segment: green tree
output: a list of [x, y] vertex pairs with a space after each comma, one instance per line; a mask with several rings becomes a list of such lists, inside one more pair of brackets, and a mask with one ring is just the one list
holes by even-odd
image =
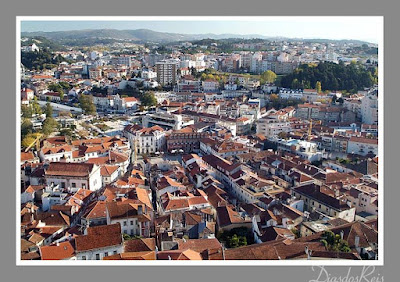
[[63, 87], [58, 83], [55, 83], [48, 85], [48, 89], [51, 91], [60, 93], [61, 95], [61, 91], [63, 94], [64, 90], [63, 92]]
[[32, 104], [32, 113], [38, 115], [42, 114], [43, 113], [42, 109], [39, 104], [37, 100], [37, 97], [35, 96], [32, 101], [31, 106]]
[[31, 121], [29, 119], [25, 118], [24, 118], [21, 124], [21, 138], [23, 138], [28, 135], [32, 133], [33, 131], [33, 125]]
[[294, 89], [298, 89], [299, 87], [299, 82], [297, 78], [293, 79], [293, 80], [291, 84], [291, 88]]
[[247, 244], [247, 238], [244, 236], [240, 236], [239, 239], [239, 246], [246, 246]]
[[53, 109], [50, 103], [49, 102], [47, 103], [46, 104], [44, 112], [46, 115], [46, 117], [52, 117], [53, 113]]
[[343, 240], [339, 234], [334, 234], [332, 231], [328, 230], [323, 233], [321, 241], [327, 249], [331, 251], [342, 252], [350, 252], [351, 250], [347, 242], [348, 241]]
[[277, 77], [277, 76], [273, 71], [269, 70], [261, 74], [261, 79], [263, 83], [267, 82], [268, 83], [274, 83]]
[[32, 108], [31, 106], [25, 105], [21, 105], [21, 109], [22, 117], [25, 118], [31, 118], [33, 113]]
[[54, 132], [58, 126], [58, 125], [57, 121], [53, 118], [51, 117], [47, 117], [43, 123], [42, 128], [42, 130], [43, 134], [47, 136]]
[[317, 65], [315, 64], [302, 64], [290, 74], [281, 77], [280, 82], [281, 86], [288, 88], [290, 87], [295, 88], [308, 88], [315, 87], [317, 81], [321, 82], [321, 91], [328, 90], [334, 91], [338, 90], [350, 92], [354, 92], [361, 90], [365, 87], [371, 87], [377, 80], [376, 67], [370, 67], [366, 68], [358, 63], [354, 63], [346, 65], [341, 61], [337, 64], [330, 62], [322, 62]]
[[123, 238], [126, 242], [128, 240], [132, 240], [131, 236], [125, 233], [123, 234]]
[[79, 100], [80, 106], [85, 113], [91, 115], [95, 114], [96, 112], [96, 108], [93, 102], [93, 98], [91, 96], [82, 94], [81, 96], [80, 94]]
[[153, 92], [145, 92], [140, 99], [141, 101], [141, 105], [145, 107], [149, 107], [156, 106], [157, 104], [157, 100]]
[[230, 247], [235, 248], [239, 246], [239, 239], [237, 235], [235, 233], [230, 239], [229, 243]]
[[62, 136], [68, 136], [72, 137], [73, 135], [73, 130], [70, 128], [66, 128], [61, 130], [60, 131], [59, 135]]
[[317, 93], [321, 93], [322, 89], [321, 82], [319, 81], [317, 81], [315, 87], [315, 88], [317, 92]]
[[25, 148], [29, 147], [35, 140], [36, 138], [31, 134], [30, 134], [26, 136], [22, 139], [21, 144], [22, 147]]

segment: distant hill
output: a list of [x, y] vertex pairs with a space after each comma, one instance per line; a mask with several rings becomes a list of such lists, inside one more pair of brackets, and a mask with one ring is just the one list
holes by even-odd
[[[73, 40], [92, 39], [123, 40], [127, 40], [141, 43], [145, 42], [164, 43], [179, 41], [189, 41], [205, 39], [207, 38], [212, 39], [222, 39], [235, 38], [252, 39], [256, 38], [272, 40], [290, 40], [289, 38], [279, 37], [271, 37], [255, 34], [246, 35], [232, 34], [214, 34], [210, 33], [204, 34], [187, 34], [173, 33], [159, 32], [147, 29], [126, 30], [108, 29], [86, 29], [84, 30], [58, 31], [50, 32], [22, 32], [21, 35], [27, 37], [41, 36], [51, 40], [55, 40], [62, 44], [63, 42], [67, 42]], [[337, 40], [341, 42], [366, 43], [358, 40]], [[317, 42], [321, 40], [325, 42], [335, 42], [335, 40], [309, 39], [306, 41], [313, 41]]]
[[44, 48], [48, 48], [53, 51], [62, 51], [66, 50], [66, 48], [60, 44], [43, 36], [32, 36], [34, 37], [25, 38], [25, 40], [21, 41], [21, 47], [30, 45], [34, 43], [42, 49]]

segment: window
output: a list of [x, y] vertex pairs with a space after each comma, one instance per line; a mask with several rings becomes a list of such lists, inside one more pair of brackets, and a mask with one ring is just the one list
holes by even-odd
[[123, 226], [127, 226], [127, 221], [124, 221], [123, 224]]
[[100, 260], [100, 254], [96, 254], [96, 260]]
[[105, 252], [104, 255], [104, 257], [107, 257], [108, 256], [108, 252]]
[[76, 188], [76, 183], [74, 181], [72, 184], [71, 182], [72, 188]]
[[82, 184], [82, 188], [85, 189], [86, 189], [86, 184], [84, 184], [86, 183]]
[[66, 184], [65, 186], [65, 182], [61, 182], [61, 188], [65, 188]]
[[130, 225], [133, 225], [133, 220], [131, 220], [130, 223]]
[[113, 251], [114, 256], [116, 253], [117, 255], [117, 251]]
[[82, 256], [82, 260], [86, 260], [86, 256]]

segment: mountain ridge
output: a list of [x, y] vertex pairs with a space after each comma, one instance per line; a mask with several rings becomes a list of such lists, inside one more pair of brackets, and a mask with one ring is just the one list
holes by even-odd
[[318, 38], [312, 39], [292, 38], [276, 36], [268, 36], [256, 34], [250, 34], [246, 35], [238, 34], [228, 34], [230, 33], [220, 34], [209, 33], [203, 34], [188, 34], [178, 33], [160, 32], [147, 29], [122, 30], [116, 29], [84, 29], [82, 30], [54, 31], [48, 32], [39, 31], [35, 32], [22, 32], [20, 36], [25, 37], [42, 36], [52, 40], [73, 40], [89, 38], [94, 38], [135, 41], [139, 43], [144, 42], [167, 43], [181, 41], [191, 41], [205, 39], [213, 39], [217, 40], [234, 38], [249, 39], [280, 40], [293, 40], [314, 41], [339, 42], [368, 43], [368, 42], [359, 40], [345, 39], [338, 40], [332, 39], [326, 39]]

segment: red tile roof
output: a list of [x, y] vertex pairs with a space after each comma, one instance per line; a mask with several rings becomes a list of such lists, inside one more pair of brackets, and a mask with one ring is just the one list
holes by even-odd
[[21, 152], [21, 162], [29, 161], [34, 160], [35, 156], [34, 156], [33, 152], [29, 151], [30, 152]]
[[66, 176], [87, 177], [92, 172], [95, 166], [94, 164], [86, 163], [75, 163], [55, 162], [51, 162], [47, 170], [45, 171], [45, 175], [58, 176]]
[[351, 137], [349, 141], [352, 142], [364, 143], [368, 144], [372, 144], [377, 145], [378, 143], [378, 139], [367, 138], [359, 137]]
[[40, 248], [41, 258], [43, 260], [61, 260], [70, 258], [74, 256], [75, 254], [74, 246], [72, 245], [70, 241], [66, 241], [58, 244], [57, 245], [43, 246]]
[[88, 235], [77, 236], [75, 240], [76, 250], [78, 252], [107, 247], [121, 245], [123, 241], [122, 242], [121, 228], [119, 223], [115, 224], [98, 226], [94, 227], [90, 227], [87, 229]]
[[120, 167], [118, 166], [114, 166], [106, 165], [101, 167], [101, 175], [104, 176], [110, 176]]

